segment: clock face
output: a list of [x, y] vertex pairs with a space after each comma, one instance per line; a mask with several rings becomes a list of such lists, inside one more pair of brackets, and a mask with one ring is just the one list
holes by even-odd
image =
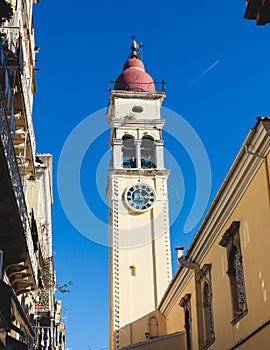
[[131, 209], [135, 211], [145, 211], [151, 208], [153, 205], [155, 201], [155, 194], [152, 188], [144, 184], [136, 184], [128, 189], [125, 194], [125, 198], [126, 202]]

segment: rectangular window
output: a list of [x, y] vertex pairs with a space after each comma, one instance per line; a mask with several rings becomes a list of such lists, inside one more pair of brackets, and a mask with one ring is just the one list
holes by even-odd
[[201, 299], [201, 303], [202, 307], [201, 314], [203, 327], [202, 331], [203, 339], [203, 348], [206, 349], [212, 344], [214, 343], [215, 339], [214, 325], [213, 314], [212, 299], [211, 276], [211, 264], [205, 264], [202, 269], [198, 272], [197, 281], [199, 284]]
[[239, 229], [241, 224], [237, 221], [234, 221], [229, 228], [224, 234], [219, 244], [223, 247], [225, 247], [227, 252], [228, 269], [227, 274], [228, 274], [231, 292], [232, 308], [233, 315], [232, 320], [232, 324], [236, 323], [240, 319], [247, 313], [247, 306], [245, 289], [244, 276], [241, 251]]

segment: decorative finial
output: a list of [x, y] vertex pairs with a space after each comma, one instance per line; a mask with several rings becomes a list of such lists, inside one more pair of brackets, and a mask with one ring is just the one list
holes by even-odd
[[132, 39], [131, 52], [129, 56], [129, 58], [138, 58], [142, 60], [142, 50], [143, 46], [141, 43], [139, 46], [135, 39], [135, 36], [133, 35], [132, 34], [131, 39]]

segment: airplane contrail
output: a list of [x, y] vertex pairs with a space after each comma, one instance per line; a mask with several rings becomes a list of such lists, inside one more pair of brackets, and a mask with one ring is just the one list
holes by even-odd
[[218, 60], [215, 62], [199, 75], [193, 80], [185, 87], [179, 92], [182, 93], [197, 82], [200, 79], [216, 66], [220, 61], [221, 60]]

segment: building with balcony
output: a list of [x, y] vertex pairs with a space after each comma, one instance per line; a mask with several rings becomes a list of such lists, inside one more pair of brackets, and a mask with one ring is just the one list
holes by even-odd
[[[56, 333], [60, 323], [59, 316], [60, 310], [55, 301], [54, 296], [56, 286], [53, 261], [51, 208], [52, 200], [52, 158], [50, 154], [36, 154], [36, 142], [32, 120], [33, 98], [36, 87], [34, 62], [37, 49], [34, 42], [34, 30], [32, 16], [33, 7], [39, 0], [1, 0], [0, 27], [0, 176], [1, 180], [0, 189], [0, 293], [0, 349], [57, 349]], [[55, 317], [58, 312], [58, 323], [56, 326]]]

